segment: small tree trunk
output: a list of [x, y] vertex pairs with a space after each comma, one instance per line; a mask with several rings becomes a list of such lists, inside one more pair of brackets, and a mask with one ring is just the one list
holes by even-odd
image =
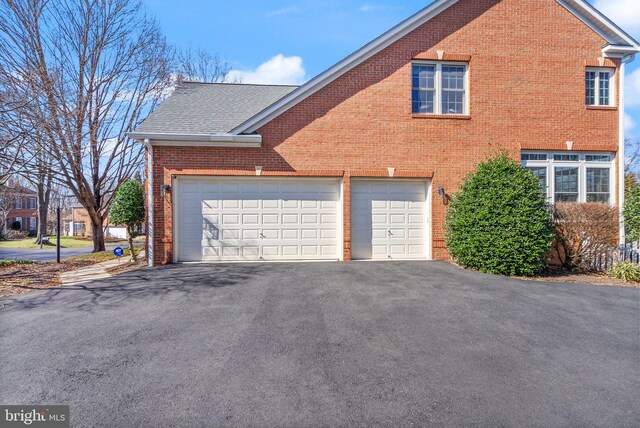
[[37, 233], [36, 244], [40, 244], [43, 237], [47, 235], [47, 226], [48, 204], [38, 204], [38, 228]]
[[90, 216], [92, 225], [92, 237], [94, 249], [93, 248], [93, 253], [106, 251], [105, 244], [104, 233], [102, 225], [102, 220], [93, 218], [93, 216]]
[[137, 261], [137, 255], [135, 251], [133, 237], [132, 231], [132, 227], [128, 224], [126, 227], [128, 238], [129, 247], [133, 263]]

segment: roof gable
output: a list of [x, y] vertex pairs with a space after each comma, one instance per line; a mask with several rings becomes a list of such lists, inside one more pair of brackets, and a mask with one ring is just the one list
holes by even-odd
[[[437, 0], [394, 27], [333, 66], [247, 120], [230, 131], [232, 135], [255, 133], [258, 129], [323, 88], [341, 76], [429, 21], [455, 4], [462, 0]], [[555, 0], [607, 41], [608, 45], [603, 48], [603, 56], [625, 56], [632, 55], [640, 51], [640, 44], [631, 37], [588, 3], [582, 0]]]

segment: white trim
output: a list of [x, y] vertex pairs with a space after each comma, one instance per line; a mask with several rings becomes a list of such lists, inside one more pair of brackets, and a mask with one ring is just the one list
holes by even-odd
[[262, 136], [257, 134], [249, 135], [219, 134], [182, 134], [133, 132], [126, 134], [131, 138], [138, 140], [144, 140], [152, 145], [163, 146], [197, 146], [220, 147], [244, 147], [255, 148], [261, 146]]
[[619, 143], [617, 159], [619, 195], [618, 194], [619, 208], [619, 237], [621, 245], [625, 243], [625, 230], [623, 214], [625, 199], [625, 173], [624, 169], [625, 155], [625, 102], [624, 95], [625, 73], [625, 62], [622, 60], [618, 73], [619, 77], [618, 79], [620, 91], [619, 100]]
[[594, 7], [588, 3], [582, 0], [555, 0], [572, 13], [579, 19], [602, 37], [611, 45], [628, 45], [629, 48], [635, 49], [635, 52], [640, 51], [640, 44]]
[[[413, 67], [415, 65], [430, 65], [435, 67], [434, 86], [434, 113], [413, 113], [413, 101], [411, 98], [411, 104], [412, 114], [418, 115], [422, 114], [429, 115], [441, 115], [468, 116], [470, 113], [470, 95], [469, 62], [421, 60], [413, 60], [411, 63], [411, 96], [413, 96]], [[464, 89], [457, 92], [463, 92], [463, 113], [446, 113], [442, 111], [442, 95], [443, 91], [442, 82], [442, 67], [447, 66], [464, 67]]]
[[256, 115], [230, 131], [231, 134], [252, 133], [281, 114], [315, 93], [339, 77], [413, 31], [442, 12], [458, 2], [458, 0], [437, 0], [431, 4], [394, 27], [322, 73]]
[[148, 256], [148, 265], [153, 268], [154, 264], [154, 254], [155, 250], [154, 237], [154, 213], [153, 174], [153, 148], [148, 139], [145, 139], [145, 144], [148, 151], [148, 173], [147, 171], [148, 193], [147, 197], [148, 199], [148, 225], [147, 229], [148, 251], [147, 258]]
[[[585, 93], [586, 91], [586, 73], [591, 72], [596, 73], [594, 91], [594, 98], [595, 104], [587, 104], [587, 106], [594, 106], [615, 107], [617, 102], [616, 79], [615, 69], [602, 67], [586, 67], [585, 72]], [[601, 83], [600, 74], [603, 73], [607, 73], [609, 77], [609, 104], [600, 104], [600, 87]]]

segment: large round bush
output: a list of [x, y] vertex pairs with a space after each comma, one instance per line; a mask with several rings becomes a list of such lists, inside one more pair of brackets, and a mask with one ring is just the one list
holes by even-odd
[[508, 158], [506, 154], [502, 154], [497, 157], [481, 163], [475, 172], [469, 175], [461, 187], [460, 192], [454, 195], [451, 201], [446, 220], [447, 235], [446, 240], [448, 248], [455, 261], [465, 267], [495, 274], [525, 276], [534, 275], [544, 267], [546, 257], [551, 247], [553, 236], [553, 223], [551, 210], [537, 178], [517, 162]]

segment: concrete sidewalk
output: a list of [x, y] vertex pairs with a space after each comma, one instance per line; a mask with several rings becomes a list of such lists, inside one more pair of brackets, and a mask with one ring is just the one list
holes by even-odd
[[[87, 283], [102, 279], [109, 278], [112, 276], [107, 271], [107, 269], [131, 262], [131, 256], [127, 256], [119, 259], [109, 261], [96, 264], [61, 274], [60, 279], [63, 286], [72, 286], [83, 285]], [[137, 257], [144, 259], [144, 251], [140, 251]]]

